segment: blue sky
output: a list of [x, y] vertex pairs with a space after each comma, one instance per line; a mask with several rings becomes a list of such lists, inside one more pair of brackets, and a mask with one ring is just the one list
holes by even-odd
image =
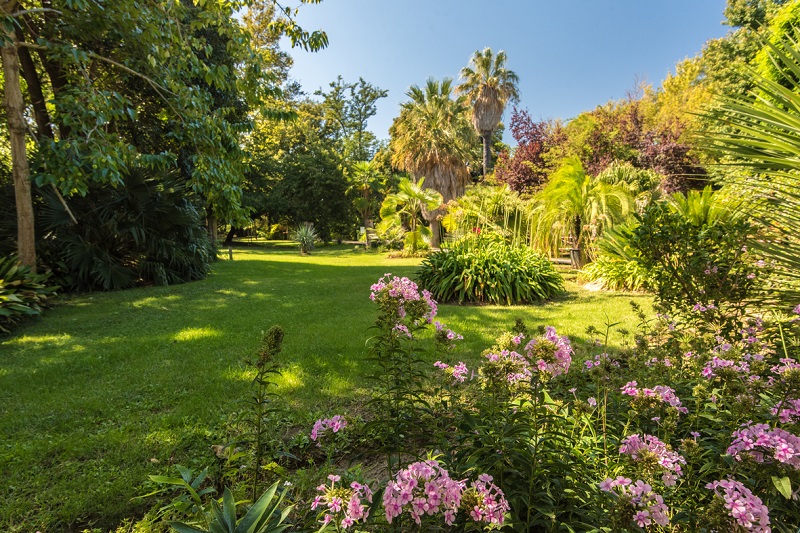
[[[421, 85], [429, 78], [455, 77], [476, 50], [487, 47], [508, 52], [508, 67], [519, 75], [520, 107], [528, 109], [534, 118], [570, 118], [607, 101], [622, 98], [639, 78], [657, 86], [680, 59], [698, 54], [707, 40], [725, 35], [731, 29], [721, 24], [726, 0], [325, 0], [319, 5], [302, 5], [297, 20], [305, 30], [325, 29], [331, 42], [327, 49], [314, 53], [291, 49], [295, 64], [291, 74], [308, 94], [325, 87], [340, 74], [348, 83], [357, 81], [359, 76], [376, 86], [389, 91], [388, 97], [379, 101], [377, 115], [370, 120], [370, 129], [380, 138], [388, 138], [388, 130], [410, 85]], [[513, 142], [507, 131], [504, 141]], [[508, 110], [504, 118], [507, 124], [510, 115]]]

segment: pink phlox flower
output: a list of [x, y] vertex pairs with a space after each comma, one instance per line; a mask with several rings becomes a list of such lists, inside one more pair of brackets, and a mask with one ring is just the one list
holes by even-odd
[[596, 407], [597, 405], [597, 401], [594, 397], [590, 397], [587, 399], [587, 403], [592, 407]]
[[649, 520], [663, 527], [669, 525], [669, 509], [664, 503], [662, 496], [654, 492], [650, 485], [641, 480], [633, 482], [628, 478], [620, 476], [615, 479], [608, 478], [599, 484], [599, 488], [606, 492], [614, 491], [619, 494], [629, 496], [631, 502], [635, 507], [634, 521], [641, 527], [646, 527], [639, 522], [644, 523]]
[[637, 434], [633, 434], [623, 439], [618, 453], [630, 455], [633, 460], [636, 461], [642, 458], [644, 452], [648, 452], [654, 456], [659, 464], [666, 472], [662, 475], [662, 480], [666, 486], [675, 486], [677, 478], [682, 477], [682, 465], [686, 465], [686, 460], [678, 453], [670, 450], [665, 443], [654, 436], [645, 434], [642, 438]]
[[733, 433], [733, 440], [726, 452], [740, 462], [746, 456], [760, 463], [768, 461], [770, 457], [776, 461], [788, 465], [796, 470], [800, 470], [800, 437], [793, 434], [781, 428], [772, 428], [767, 424], [756, 424], [748, 423]]
[[723, 501], [728, 513], [743, 530], [759, 533], [771, 533], [771, 528], [769, 527], [770, 519], [768, 513], [768, 509], [759, 498], [740, 482], [728, 479], [715, 481], [707, 484], [706, 488], [713, 491]]
[[[336, 433], [347, 427], [347, 420], [341, 415], [336, 415], [328, 419], [319, 419], [315, 422], [310, 435], [310, 439], [313, 441], [318, 441], [327, 434], [330, 429], [330, 433]], [[318, 446], [320, 445], [319, 441]]]

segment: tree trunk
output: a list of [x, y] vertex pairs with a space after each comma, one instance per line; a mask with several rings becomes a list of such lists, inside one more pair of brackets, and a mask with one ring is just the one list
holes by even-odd
[[480, 133], [483, 141], [483, 177], [485, 178], [491, 169], [491, 146], [492, 130], [487, 130]]
[[[54, 140], [54, 135], [50, 120], [49, 112], [46, 107], [46, 100], [43, 94], [42, 85], [33, 60], [28, 49], [20, 46], [18, 53], [22, 75], [25, 79], [28, 88], [28, 92], [33, 110], [39, 138], [44, 137]], [[24, 41], [24, 34], [20, 28], [16, 28], [16, 36], [19, 41]]]
[[214, 215], [209, 213], [207, 217], [207, 223], [208, 233], [213, 245], [216, 247], [218, 239], [218, 234], [217, 219]]
[[34, 220], [29, 169], [26, 150], [26, 124], [24, 116], [24, 104], [21, 90], [19, 57], [15, 43], [16, 37], [13, 29], [5, 29], [6, 42], [2, 49], [2, 62], [5, 81], [4, 103], [6, 111], [9, 131], [12, 163], [12, 173], [14, 182], [18, 230], [17, 245], [20, 260], [24, 265], [29, 266], [34, 273], [36, 269], [36, 258]]
[[432, 236], [431, 239], [431, 248], [440, 248], [441, 242], [441, 226], [440, 221], [437, 216], [432, 219], [434, 220], [430, 220], [430, 228]]

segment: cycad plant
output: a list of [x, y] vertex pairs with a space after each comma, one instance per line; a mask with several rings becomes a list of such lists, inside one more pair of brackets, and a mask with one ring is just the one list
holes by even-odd
[[414, 254], [423, 247], [426, 242], [431, 240], [431, 230], [423, 225], [420, 219], [424, 211], [432, 211], [442, 204], [442, 196], [434, 190], [424, 188], [424, 177], [415, 183], [406, 177], [399, 182], [397, 192], [387, 195], [382, 205], [380, 213], [384, 223], [404, 226], [408, 230], [405, 236], [405, 247]]
[[606, 228], [623, 221], [634, 210], [634, 199], [626, 188], [601, 181], [587, 174], [576, 157], [571, 157], [564, 160], [557, 171], [553, 173], [544, 189], [536, 197], [537, 204], [534, 208], [535, 221], [532, 230], [532, 243], [537, 247], [556, 255], [566, 243], [575, 251], [573, 258], [573, 266], [581, 268], [587, 256], [587, 250]]
[[727, 166], [733, 167], [734, 172], [728, 172], [723, 180], [746, 204], [746, 209], [764, 230], [749, 242], [748, 246], [757, 251], [775, 267], [776, 291], [772, 294], [788, 306], [795, 305], [800, 299], [800, 197], [800, 81], [800, 30], [794, 28], [777, 44], [764, 42], [766, 54], [776, 66], [777, 79], [768, 79], [751, 70], [744, 72], [754, 83], [754, 91], [744, 96], [729, 95], [720, 98], [717, 107], [708, 113], [708, 117], [717, 127], [703, 133], [699, 140], [700, 145], [720, 157]]

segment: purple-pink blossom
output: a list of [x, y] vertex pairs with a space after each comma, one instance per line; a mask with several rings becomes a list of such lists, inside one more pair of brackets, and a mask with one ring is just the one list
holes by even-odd
[[774, 460], [792, 467], [796, 470], [800, 470], [800, 437], [780, 428], [772, 428], [767, 424], [748, 424], [733, 433], [733, 440], [726, 452], [731, 455], [739, 462], [744, 457], [749, 457], [760, 463]]
[[729, 514], [736, 524], [745, 530], [760, 533], [771, 533], [768, 509], [761, 500], [740, 482], [732, 480], [719, 480], [706, 485], [707, 489], [712, 490], [723, 502]]
[[331, 418], [325, 419], [319, 419], [315, 422], [310, 435], [310, 439], [313, 441], [318, 441], [329, 432], [334, 433], [338, 432], [347, 426], [347, 421], [342, 415], [336, 415]]
[[677, 412], [685, 414], [688, 413], [688, 409], [682, 406], [682, 403], [675, 393], [674, 389], [668, 386], [660, 385], [650, 388], [638, 388], [638, 383], [635, 381], [630, 381], [620, 389], [623, 395], [627, 395], [636, 398], [652, 398], [676, 408]]
[[666, 527], [669, 523], [669, 510], [663, 500], [662, 496], [654, 492], [650, 485], [641, 480], [633, 482], [628, 478], [620, 476], [615, 479], [608, 478], [599, 484], [599, 488], [606, 492], [615, 492], [620, 496], [629, 498], [634, 507], [634, 514], [631, 518], [642, 528], [653, 523]]
[[369, 486], [353, 481], [348, 488], [335, 485], [341, 478], [337, 475], [329, 475], [328, 478], [331, 482], [330, 486], [322, 484], [316, 489], [322, 493], [316, 496], [311, 505], [312, 511], [322, 507], [324, 514], [321, 522], [326, 525], [332, 522], [339, 524], [345, 530], [357, 522], [367, 520], [369, 513], [369, 505], [372, 501], [373, 493]]
[[465, 482], [451, 479], [448, 472], [435, 460], [429, 460], [410, 464], [407, 468], [396, 473], [394, 481], [389, 481], [383, 495], [383, 504], [386, 514], [386, 518], [389, 523], [406, 511], [416, 523], [420, 525], [422, 516], [443, 513], [445, 524], [452, 525], [457, 511], [461, 503], [462, 494], [465, 487]]
[[666, 444], [654, 436], [645, 434], [641, 438], [637, 433], [624, 438], [619, 449], [620, 454], [629, 454], [634, 461], [640, 460], [648, 456], [654, 457], [659, 465], [665, 470], [662, 476], [662, 480], [665, 486], [674, 486], [677, 479], [683, 475], [681, 464], [686, 464], [686, 460], [679, 454], [669, 449]]

